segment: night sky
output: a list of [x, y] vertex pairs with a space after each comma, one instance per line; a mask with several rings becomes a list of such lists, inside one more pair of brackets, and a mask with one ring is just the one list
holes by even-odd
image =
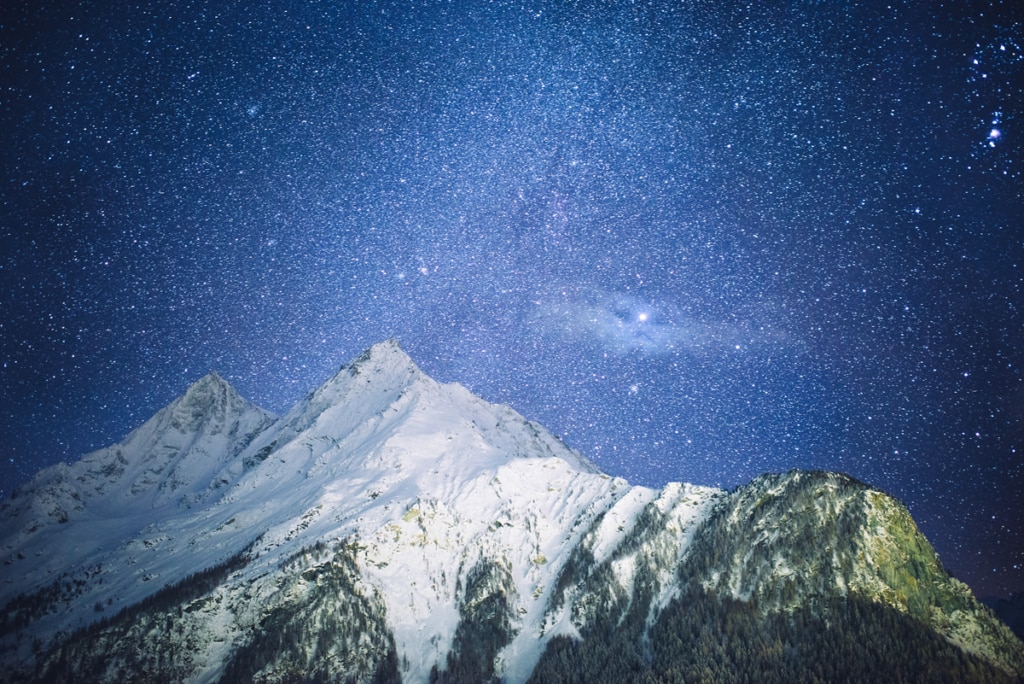
[[610, 473], [652, 487], [674, 480], [732, 488], [765, 471], [811, 468], [845, 471], [904, 500], [950, 570], [984, 596], [1024, 590], [1024, 5], [998, 2], [436, 2], [140, 2], [6, 2], [0, 10], [0, 481], [3, 496], [43, 467], [117, 441], [210, 370], [217, 370], [253, 402], [280, 414], [369, 345], [393, 336], [433, 378], [462, 384], [547, 426]]

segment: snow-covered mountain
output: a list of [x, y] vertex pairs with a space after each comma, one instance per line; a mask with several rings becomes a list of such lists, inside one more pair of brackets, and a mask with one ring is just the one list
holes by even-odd
[[[693, 671], [701, 679], [729, 679], [748, 658], [722, 650], [726, 634], [710, 652], [693, 625], [714, 631], [724, 624], [751, 625], [779, 640], [749, 658], [756, 667], [799, 668], [814, 645], [807, 640], [845, 622], [854, 608], [882, 625], [894, 622], [945, 672], [999, 681], [1024, 675], [1024, 646], [957, 581], [950, 579], [900, 503], [844, 476], [812, 472], [763, 477], [735, 492], [675, 483], [656, 491], [609, 477], [546, 430], [505, 406], [490, 405], [456, 384], [439, 384], [421, 372], [393, 340], [372, 347], [279, 419], [248, 403], [217, 375], [208, 375], [119, 444], [41, 472], [0, 507], [0, 677], [15, 681], [492, 681], [626, 681], [642, 675], [654, 681]], [[868, 646], [874, 674], [917, 667], [915, 659], [897, 652], [886, 660]]]

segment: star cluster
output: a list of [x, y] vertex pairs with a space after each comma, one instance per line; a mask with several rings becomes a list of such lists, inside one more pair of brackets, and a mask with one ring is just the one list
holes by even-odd
[[950, 569], [984, 595], [1024, 589], [1024, 340], [1024, 182], [1021, 161], [1024, 18], [1016, 3], [748, 3], [376, 2], [243, 4], [145, 1], [111, 11], [71, 0], [54, 4], [4, 7], [0, 28], [0, 410], [5, 435], [0, 475], [4, 495], [40, 468], [114, 442], [213, 368], [256, 403], [280, 413], [371, 343], [395, 336], [427, 373], [511, 406], [552, 429], [610, 473], [653, 487], [674, 480], [734, 487], [765, 471], [814, 468], [845, 471], [903, 499]]

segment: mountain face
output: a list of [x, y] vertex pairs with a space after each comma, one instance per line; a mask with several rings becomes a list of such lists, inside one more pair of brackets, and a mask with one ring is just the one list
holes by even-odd
[[0, 677], [6, 681], [387, 682], [809, 681], [813, 680], [1018, 681], [1024, 674], [1024, 645], [943, 568], [901, 503], [844, 475], [800, 472], [764, 476], [732, 492], [674, 482], [657, 491], [610, 477], [547, 431], [505, 406], [489, 405], [457, 384], [439, 384], [422, 373], [393, 341], [374, 346], [278, 419], [245, 401], [217, 375], [206, 376], [121, 443], [44, 471], [0, 506]]

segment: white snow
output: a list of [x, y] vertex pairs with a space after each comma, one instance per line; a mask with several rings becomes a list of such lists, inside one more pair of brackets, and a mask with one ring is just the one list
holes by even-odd
[[[76, 463], [43, 471], [18, 498], [6, 502], [0, 521], [0, 562], [8, 563], [0, 591], [0, 606], [19, 592], [34, 592], [68, 568], [80, 568], [83, 590], [32, 627], [32, 635], [48, 637], [69, 624], [84, 625], [101, 616], [93, 607], [99, 601], [112, 613], [192, 573], [215, 565], [255, 541], [254, 560], [217, 592], [238, 593], [302, 548], [348, 538], [357, 542], [364, 581], [383, 595], [406, 682], [426, 681], [434, 663], [442, 669], [459, 621], [459, 582], [481, 559], [507, 564], [515, 585], [516, 637], [501, 653], [499, 675], [511, 682], [525, 682], [551, 635], [576, 631], [567, 621], [543, 629], [544, 616], [563, 564], [603, 513], [591, 542], [598, 563], [611, 558], [645, 507], [652, 502], [671, 519], [671, 553], [681, 559], [697, 524], [719, 491], [674, 484], [660, 492], [608, 477], [549, 432], [507, 407], [488, 404], [457, 384], [439, 384], [422, 373], [394, 342], [376, 345], [278, 419], [244, 401], [218, 377], [209, 375], [119, 444], [93, 453]], [[220, 670], [231, 640], [211, 644], [204, 652], [205, 679]], [[636, 559], [630, 555], [612, 564], [621, 583], [630, 591]], [[239, 631], [230, 613], [222, 609], [209, 623], [226, 635]], [[665, 576], [658, 609], [673, 595], [672, 577]], [[203, 417], [211, 408], [220, 410], [215, 421]]]

